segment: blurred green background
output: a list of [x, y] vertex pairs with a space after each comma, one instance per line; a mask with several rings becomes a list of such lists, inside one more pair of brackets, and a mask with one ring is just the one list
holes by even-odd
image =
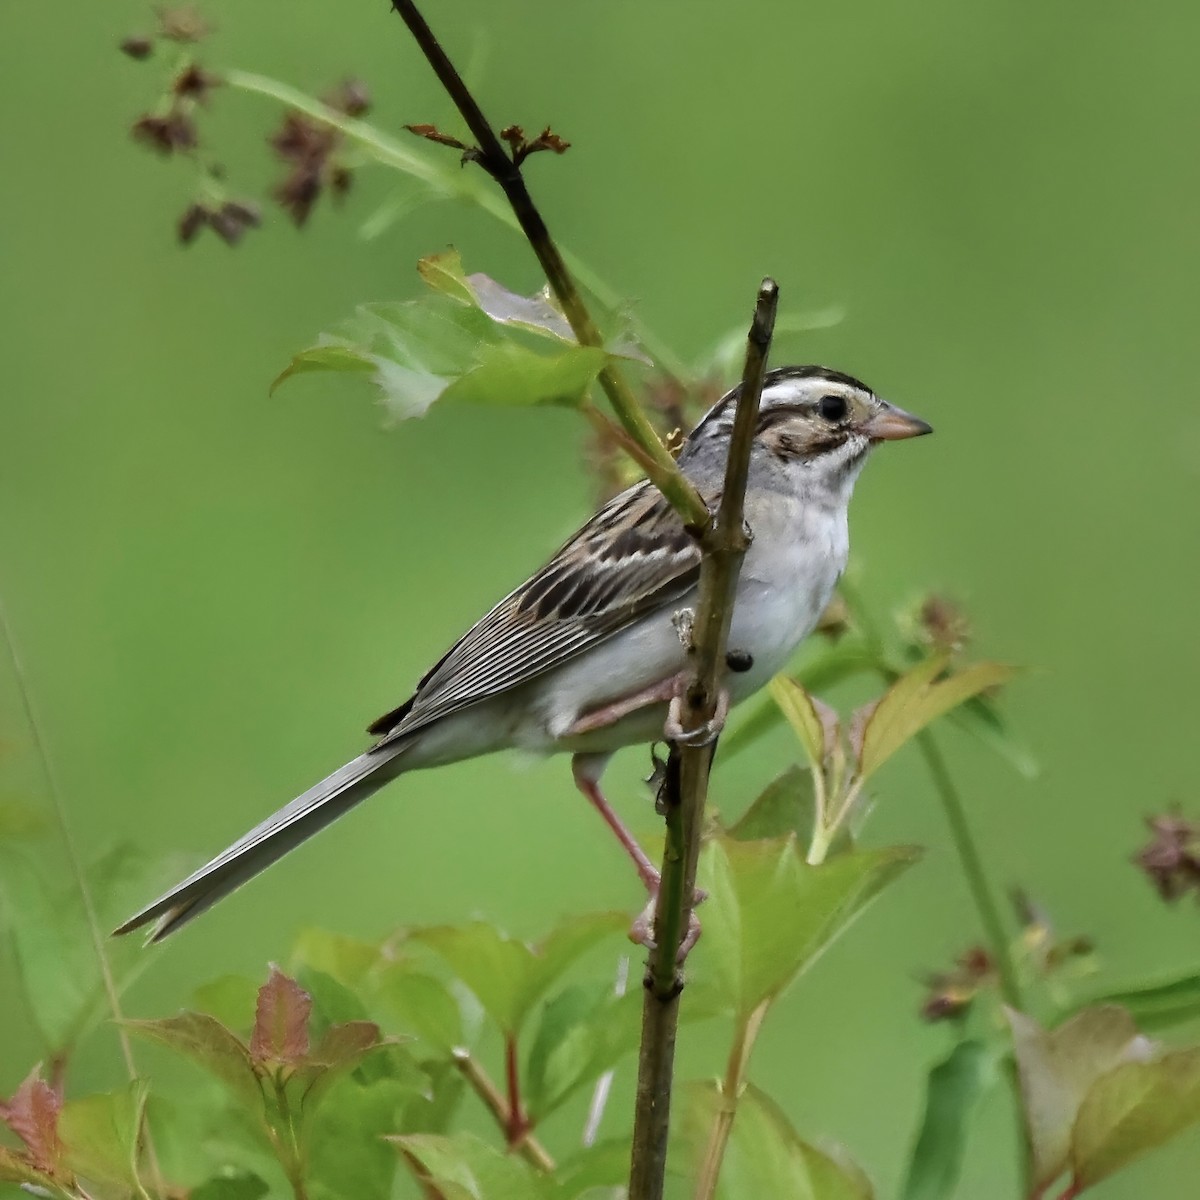
[[[1194, 799], [1200, 455], [1198, 304], [1197, 6], [832, 3], [483, 3], [427, 4], [427, 16], [470, 69], [492, 119], [562, 132], [574, 149], [531, 161], [528, 175], [550, 223], [686, 358], [746, 318], [761, 274], [780, 280], [786, 309], [845, 308], [837, 327], [779, 340], [774, 361], [823, 361], [853, 372], [936, 425], [937, 438], [880, 454], [861, 482], [852, 517], [854, 553], [875, 606], [887, 610], [936, 585], [967, 600], [984, 653], [1037, 667], [1011, 692], [1008, 711], [1044, 766], [1029, 784], [968, 740], [944, 738], [997, 885], [1027, 887], [1065, 932], [1095, 937], [1111, 984], [1195, 964], [1200, 920], [1192, 906], [1165, 911], [1129, 863], [1146, 812]], [[306, 379], [269, 398], [266, 386], [291, 354], [361, 301], [416, 294], [415, 259], [454, 243], [468, 264], [525, 291], [540, 283], [528, 248], [484, 214], [456, 203], [423, 207], [374, 242], [356, 229], [395, 189], [395, 178], [367, 169], [340, 215], [323, 204], [302, 236], [276, 213], [233, 254], [210, 236], [182, 251], [172, 224], [193, 194], [190, 168], [135, 147], [126, 127], [156, 96], [165, 64], [122, 59], [116, 40], [151, 23], [145, 5], [123, 1], [75, 8], [8, 0], [0, 37], [4, 371], [0, 418], [0, 578], [78, 837], [89, 852], [117, 839], [207, 856], [360, 747], [365, 722], [394, 705], [460, 630], [534, 568], [588, 510], [579, 421], [567, 413], [448, 411], [386, 434], [363, 386]], [[557, 762], [477, 762], [408, 778], [166, 945], [128, 1001], [139, 1015], [172, 1012], [199, 982], [229, 970], [258, 974], [309, 923], [360, 934], [478, 914], [532, 936], [568, 910], [637, 904], [634, 879]], [[902, 1169], [926, 1068], [948, 1046], [946, 1031], [917, 1021], [921, 972], [945, 963], [979, 936], [934, 797], [911, 751], [884, 774], [869, 841], [925, 843], [929, 856], [815, 968], [767, 1027], [752, 1072], [809, 1135], [843, 1141], [889, 1196]], [[449, 119], [448, 106], [387, 5], [213, 1], [208, 64], [257, 70], [317, 92], [351, 72], [370, 82], [379, 124]], [[206, 128], [238, 194], [261, 194], [276, 174], [261, 141], [279, 114], [259, 98], [218, 93]], [[972, 1143], [960, 1195], [987, 1200], [1015, 1194], [1010, 1110], [996, 1092]], [[1097, 1190], [1097, 1197], [1194, 1197], [1200, 1138], [1193, 1134]], [[12, 1091], [38, 1052], [8, 961], [0, 960], [0, 1095]], [[11, 673], [0, 680], [3, 792], [43, 801]], [[736, 809], [792, 752], [783, 734], [717, 774], [717, 800]], [[623, 754], [608, 775], [613, 799], [639, 830], [653, 830], [640, 751]], [[107, 1086], [113, 1052], [102, 1032], [76, 1068], [76, 1088]], [[685, 1036], [687, 1069], [715, 1073], [723, 1041], [716, 1029]]]

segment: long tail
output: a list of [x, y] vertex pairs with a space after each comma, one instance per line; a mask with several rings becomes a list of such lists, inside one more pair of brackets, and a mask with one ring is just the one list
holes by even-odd
[[396, 773], [396, 759], [404, 752], [404, 744], [379, 747], [352, 760], [255, 827], [204, 866], [121, 925], [113, 934], [121, 936], [153, 921], [157, 922], [148, 940], [158, 942], [200, 914], [386, 784]]

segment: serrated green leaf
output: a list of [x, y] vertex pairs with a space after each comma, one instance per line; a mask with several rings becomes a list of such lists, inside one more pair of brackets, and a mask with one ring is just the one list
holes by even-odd
[[124, 1185], [135, 1189], [138, 1184], [138, 1145], [148, 1088], [143, 1082], [136, 1082], [116, 1092], [92, 1096], [68, 1102], [63, 1108], [59, 1123], [59, 1133], [66, 1148], [66, 1162], [72, 1171], [92, 1184]]
[[306, 1138], [306, 1171], [307, 1193], [314, 1200], [390, 1200], [398, 1162], [394, 1149], [387, 1144], [386, 1136], [399, 1127], [399, 1116], [411, 1092], [396, 1080], [380, 1080], [364, 1085], [352, 1079], [341, 1079], [330, 1094], [329, 1102], [322, 1106], [320, 1120], [314, 1123]]
[[739, 820], [728, 829], [728, 837], [738, 841], [750, 841], [784, 837], [793, 833], [801, 844], [807, 845], [811, 839], [814, 815], [813, 784], [810, 771], [794, 764], [777, 776], [755, 800]]
[[526, 1106], [531, 1117], [540, 1120], [558, 1108], [579, 1089], [595, 1081], [623, 1055], [636, 1047], [640, 1031], [641, 997], [632, 992], [618, 998], [610, 986], [602, 985], [568, 987], [543, 1005], [537, 1030], [528, 1054], [524, 1077]]
[[540, 354], [511, 341], [492, 345], [481, 345], [476, 354], [477, 364], [447, 386], [440, 399], [445, 403], [463, 403], [500, 407], [519, 407], [543, 405], [578, 405], [605, 364], [605, 353], [597, 348], [576, 346], [551, 356]]
[[479, 300], [465, 275], [458, 250], [450, 250], [423, 258], [418, 261], [417, 270], [424, 282], [436, 291], [468, 305], [479, 306]]
[[1113, 1004], [1127, 1008], [1140, 1030], [1159, 1030], [1200, 1018], [1200, 974], [1193, 972], [1177, 978], [1104, 994], [1088, 1001], [1088, 1006]]
[[[781, 1109], [762, 1091], [750, 1083], [740, 1095], [718, 1183], [718, 1200], [744, 1200], [749, 1197], [769, 1197], [780, 1200], [872, 1200], [873, 1190], [864, 1173], [843, 1155], [820, 1149], [800, 1138]], [[724, 1103], [718, 1084], [691, 1084], [687, 1090], [687, 1139], [693, 1160], [700, 1160], [717, 1112]]]
[[1031, 1147], [1033, 1184], [1044, 1189], [1068, 1167], [1073, 1126], [1085, 1097], [1095, 1081], [1121, 1063], [1145, 1052], [1150, 1044], [1139, 1037], [1129, 1012], [1112, 1005], [1086, 1009], [1051, 1032], [1027, 1016], [1010, 1009], [1007, 1013], [1013, 1037], [1029, 1143]]
[[949, 676], [939, 679], [948, 664], [948, 655], [935, 655], [900, 677], [874, 705], [860, 711], [864, 718], [855, 723], [860, 732], [860, 741], [854, 746], [862, 778], [869, 778], [898, 750], [931, 722], [984, 691], [1008, 682], [1016, 673], [1015, 668], [1000, 663], [984, 662], [973, 664]]
[[216, 1019], [204, 1013], [185, 1012], [173, 1017], [156, 1020], [126, 1020], [125, 1024], [130, 1031], [163, 1045], [196, 1063], [222, 1082], [241, 1103], [254, 1110], [261, 1109], [262, 1096], [248, 1047]]
[[972, 1116], [976, 1103], [999, 1079], [997, 1050], [981, 1042], [969, 1039], [958, 1044], [946, 1058], [931, 1069], [927, 1080], [924, 1116], [910, 1159], [901, 1200], [950, 1200], [955, 1194], [960, 1174]]
[[[29, 1009], [51, 1055], [63, 1054], [109, 1012], [94, 941], [76, 884], [65, 871], [53, 876], [43, 853], [20, 842], [0, 842], [0, 895], [22, 988], [30, 999]], [[133, 846], [122, 844], [104, 853], [88, 865], [87, 874], [101, 930], [108, 930], [148, 894], [157, 894], [165, 883], [185, 872], [177, 856], [152, 859]], [[143, 971], [151, 960], [134, 941], [106, 941], [105, 952], [119, 993]]]
[[1126, 1062], [1096, 1079], [1087, 1091], [1071, 1131], [1070, 1155], [1074, 1181], [1078, 1188], [1093, 1186], [1151, 1150], [1169, 1141], [1187, 1128], [1200, 1122], [1200, 1047], [1167, 1052], [1149, 1061]]
[[702, 852], [700, 878], [710, 897], [703, 910], [704, 935], [696, 949], [697, 973], [703, 975], [730, 1008], [743, 1019], [763, 1002], [781, 992], [839, 935], [874, 896], [917, 860], [920, 852], [910, 847], [848, 852], [815, 867], [805, 862], [794, 837], [769, 841], [741, 842], [723, 836], [710, 841]]
[[464, 1035], [462, 1016], [458, 1003], [444, 984], [432, 976], [415, 970], [406, 964], [404, 969], [396, 968], [385, 973], [380, 982], [380, 998], [397, 1017], [402, 1028], [424, 1039], [439, 1050], [449, 1051], [463, 1043]]
[[627, 927], [628, 917], [619, 913], [593, 913], [568, 918], [540, 943], [529, 945], [479, 921], [461, 926], [435, 927], [414, 932], [411, 937], [435, 950], [469, 988], [492, 1019], [507, 1033], [516, 1033], [533, 1006], [574, 960], [605, 938]]

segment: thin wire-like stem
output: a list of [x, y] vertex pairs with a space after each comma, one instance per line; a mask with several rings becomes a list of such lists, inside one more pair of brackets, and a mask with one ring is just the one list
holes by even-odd
[[[1022, 994], [1010, 947], [1009, 938], [976, 841], [967, 818], [965, 806], [932, 731], [927, 729], [917, 735], [917, 744], [931, 777], [950, 830], [952, 843], [996, 967], [1002, 996], [1010, 1007], [1023, 1011]], [[887, 665], [883, 638], [854, 587], [843, 578], [841, 585], [842, 594], [869, 647], [878, 672], [886, 683], [891, 684], [899, 675]]]
[[717, 730], [712, 729], [719, 709], [727, 643], [741, 563], [750, 540], [744, 521], [744, 498], [766, 364], [778, 302], [778, 287], [768, 278], [761, 285], [748, 339], [747, 351], [718, 512], [701, 542], [702, 556], [697, 611], [692, 630], [693, 673], [679, 704], [680, 739], [672, 744], [663, 791], [667, 833], [654, 921], [655, 942], [647, 963], [635, 1109], [629, 1200], [660, 1200], [663, 1193], [680, 996], [684, 982], [678, 955], [692, 915], [702, 822]]
[[[502, 189], [517, 221], [539, 261], [551, 289], [580, 344], [602, 348], [603, 341], [561, 253], [526, 186], [519, 164], [508, 153], [464, 81], [412, 0], [395, 0], [393, 8], [402, 19], [478, 143], [477, 160]], [[702, 529], [708, 524], [709, 512], [698, 492], [677, 467], [619, 369], [609, 359], [597, 378], [620, 424], [646, 454], [646, 474], [690, 526]]]
[[[70, 823], [62, 790], [41, 725], [4, 601], [0, 597], [0, 631], [4, 640], [25, 718], [43, 779], [44, 787], [61, 836], [73, 877], [76, 883], [123, 1061], [131, 1084], [139, 1078], [130, 1038], [124, 1024], [124, 1016], [92, 893]], [[165, 1186], [150, 1129], [145, 1126], [143, 1134], [152, 1181], [159, 1196], [165, 1195]]]

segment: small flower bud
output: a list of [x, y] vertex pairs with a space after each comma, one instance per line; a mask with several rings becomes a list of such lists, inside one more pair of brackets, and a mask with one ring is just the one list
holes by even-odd
[[130, 35], [122, 40], [119, 44], [120, 51], [133, 60], [142, 61], [150, 57], [153, 53], [154, 45], [152, 38], [145, 35]]

